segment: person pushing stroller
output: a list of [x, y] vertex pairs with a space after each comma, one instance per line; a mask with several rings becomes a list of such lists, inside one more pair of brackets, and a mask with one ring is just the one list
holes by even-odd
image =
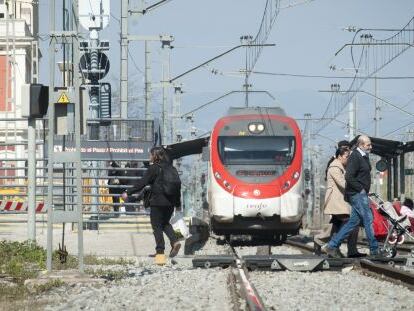
[[357, 140], [357, 147], [350, 155], [347, 163], [345, 177], [346, 182], [345, 193], [345, 200], [351, 204], [351, 212], [349, 220], [329, 242], [322, 247], [322, 251], [335, 258], [339, 258], [344, 257], [338, 249], [343, 240], [362, 222], [364, 227], [370, 250], [370, 255], [374, 257], [382, 257], [379, 251], [378, 243], [374, 235], [372, 224], [373, 220], [373, 216], [369, 206], [368, 194], [370, 189], [371, 179], [371, 166], [369, 162], [369, 154], [372, 149], [371, 139], [365, 135], [360, 135]]

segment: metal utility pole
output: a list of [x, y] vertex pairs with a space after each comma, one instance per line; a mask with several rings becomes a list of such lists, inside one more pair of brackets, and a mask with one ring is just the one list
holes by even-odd
[[27, 217], [28, 227], [28, 240], [31, 242], [36, 242], [36, 215], [35, 211], [36, 207], [36, 119], [32, 117], [28, 117], [28, 163], [27, 161], [28, 168], [27, 170], [28, 174], [28, 191], [27, 195], [28, 199], [28, 213]]
[[[128, 117], [128, 10], [129, 0], [121, 0], [121, 62], [120, 73], [121, 77], [120, 82], [120, 118], [126, 120]], [[121, 134], [123, 138], [126, 133], [125, 129], [121, 129]]]
[[160, 84], [162, 88], [162, 111], [161, 120], [163, 127], [162, 142], [164, 145], [167, 141], [167, 136], [169, 125], [169, 112], [170, 110], [168, 106], [168, 88], [172, 85], [169, 80], [170, 74], [170, 51], [172, 47], [170, 43], [174, 41], [174, 37], [170, 35], [146, 36], [132, 35], [127, 36], [128, 41], [145, 41], [145, 117], [148, 121], [152, 119], [151, 95], [153, 84], [151, 80], [150, 49], [149, 45], [151, 41], [157, 41], [161, 42], [162, 54], [162, 80]]
[[169, 120], [170, 108], [168, 105], [168, 89], [170, 86], [169, 80], [170, 78], [170, 58], [171, 40], [162, 40], [162, 51], [163, 56], [162, 65], [162, 92], [163, 96], [162, 105], [162, 122], [163, 126], [162, 133], [162, 143], [166, 145], [170, 126], [169, 125]]
[[356, 130], [356, 95], [354, 99], [354, 100], [349, 103], [349, 140], [351, 140], [357, 135]]
[[306, 226], [309, 228], [312, 222], [313, 206], [313, 200], [312, 185], [311, 181], [312, 177], [311, 175], [312, 171], [311, 150], [311, 113], [307, 113], [303, 115], [307, 121], [306, 121], [304, 137], [306, 137], [306, 160], [305, 171], [306, 169], [305, 178], [305, 189], [308, 189], [306, 204], [307, 205], [306, 222]]
[[[411, 169], [411, 174], [405, 174], [406, 178], [406, 183], [405, 181], [406, 187], [406, 193], [408, 197], [413, 198], [414, 194], [413, 184], [414, 182], [414, 174], [413, 176], [412, 172], [414, 169], [414, 152], [410, 152], [406, 154], [408, 158], [406, 162], [406, 168]], [[407, 141], [413, 141], [414, 139], [414, 129], [410, 129], [406, 131], [407, 137]]]
[[[28, 200], [28, 213], [27, 217], [28, 229], [28, 240], [31, 242], [36, 242], [36, 215], [35, 211], [36, 207], [36, 118], [28, 118], [28, 163], [27, 161], [28, 169], [28, 194], [27, 192]], [[31, 83], [38, 83], [38, 40], [32, 42], [31, 51], [32, 64], [31, 71], [31, 76], [32, 78]], [[37, 16], [38, 6], [34, 6], [31, 8], [37, 12], [32, 12], [33, 16]], [[34, 24], [38, 22], [33, 21], [33, 25], [32, 29], [38, 28]]]
[[374, 132], [375, 137], [379, 138], [380, 136], [380, 124], [381, 118], [380, 113], [381, 109], [380, 105], [378, 101], [378, 93], [377, 95], [378, 85], [377, 79], [375, 76], [374, 83], [374, 90], [375, 98], [374, 96], [375, 111], [375, 115], [374, 119], [375, 123], [375, 134]]
[[151, 59], [150, 42], [147, 40], [145, 40], [145, 110], [144, 108], [145, 114], [145, 120], [153, 120], [152, 111], [151, 98], [152, 94], [151, 75]]
[[[374, 136], [378, 138], [380, 137], [380, 126], [379, 128], [381, 118], [380, 115], [380, 105], [378, 101], [377, 94], [377, 79], [375, 75], [374, 84], [374, 92], [375, 96], [374, 98], [375, 110], [375, 114], [374, 118], [375, 126]], [[373, 170], [375, 173], [375, 192], [379, 195], [381, 190], [380, 183], [380, 179], [379, 172], [375, 170]]]
[[[56, 9], [56, 4], [54, 0], [49, 3], [49, 16], [50, 20], [49, 24], [50, 32], [49, 57], [49, 97], [48, 120], [48, 151], [47, 149], [48, 190], [46, 204], [48, 216], [47, 225], [47, 269], [50, 273], [52, 269], [53, 239], [53, 225], [57, 223], [77, 223], [78, 235], [78, 251], [79, 269], [82, 273], [84, 269], [83, 262], [83, 220], [82, 201], [83, 197], [80, 138], [81, 132], [80, 77], [74, 74], [73, 79], [73, 83], [68, 83], [68, 87], [59, 87], [55, 85], [55, 79], [56, 63], [55, 59], [56, 45], [64, 45], [72, 50], [73, 70], [78, 72], [79, 56], [79, 35], [78, 0], [72, 0], [72, 10], [71, 30], [57, 31], [55, 19]], [[73, 105], [75, 114], [74, 123], [74, 151], [59, 150], [55, 148], [55, 105], [62, 105], [60, 104]], [[76, 204], [73, 210], [63, 210], [55, 208], [55, 198], [57, 189], [62, 188], [54, 183], [54, 169], [62, 164], [69, 164], [69, 167], [75, 167], [75, 187], [70, 188], [72, 196], [76, 198]]]
[[179, 141], [178, 133], [179, 135], [178, 126], [178, 122], [180, 118], [181, 94], [183, 93], [182, 89], [182, 85], [181, 84], [179, 85], [175, 85], [174, 88], [173, 106], [172, 113], [172, 123], [171, 138], [171, 142], [174, 143]]
[[320, 159], [319, 155], [321, 150], [320, 150], [319, 146], [315, 146], [315, 155], [313, 158], [313, 164], [312, 166], [313, 170], [312, 174], [313, 178], [313, 188], [314, 198], [313, 203], [314, 201], [313, 210], [313, 225], [319, 228], [322, 223], [322, 218], [323, 212], [321, 211], [320, 196], [320, 185], [321, 187], [320, 180], [321, 176], [320, 163]]

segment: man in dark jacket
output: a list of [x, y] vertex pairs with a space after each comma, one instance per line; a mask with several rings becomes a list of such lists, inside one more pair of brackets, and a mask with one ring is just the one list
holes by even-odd
[[167, 197], [164, 193], [162, 182], [162, 173], [164, 168], [171, 165], [171, 164], [165, 151], [162, 147], [153, 147], [150, 152], [152, 165], [150, 165], [142, 178], [137, 181], [134, 187], [127, 190], [122, 196], [126, 200], [128, 196], [141, 190], [147, 185], [151, 185], [150, 210], [150, 218], [156, 245], [156, 250], [155, 263], [162, 265], [166, 263], [166, 259], [164, 254], [165, 244], [163, 233], [165, 233], [170, 240], [171, 250], [169, 257], [175, 257], [178, 253], [181, 246], [170, 223], [171, 217], [174, 211], [174, 207], [179, 207], [181, 203], [180, 200], [180, 194], [178, 193], [176, 197]]
[[345, 199], [351, 204], [352, 208], [350, 217], [348, 221], [334, 237], [321, 249], [329, 255], [333, 257], [343, 257], [338, 248], [342, 242], [349, 234], [353, 230], [362, 222], [364, 227], [369, 244], [371, 256], [380, 256], [378, 247], [378, 243], [375, 238], [372, 225], [373, 219], [372, 211], [369, 206], [369, 201], [368, 197], [371, 181], [371, 166], [369, 160], [369, 154], [372, 148], [372, 145], [369, 136], [361, 135], [357, 141], [357, 147], [350, 155], [346, 168], [345, 178], [346, 182], [345, 195]]

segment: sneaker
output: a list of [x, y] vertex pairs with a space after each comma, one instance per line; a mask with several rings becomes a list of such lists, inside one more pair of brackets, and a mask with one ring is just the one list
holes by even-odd
[[170, 252], [169, 257], [172, 258], [176, 256], [177, 256], [178, 253], [181, 247], [181, 244], [178, 242], [176, 242], [172, 247], [171, 251]]
[[358, 252], [353, 254], [348, 254], [348, 258], [357, 258], [366, 257], [367, 255], [368, 254]]
[[324, 244], [326, 245], [322, 246], [321, 251], [325, 253], [330, 257], [335, 258], [344, 258], [344, 256], [340, 251], [340, 250], [336, 248], [330, 248], [328, 244]]
[[162, 266], [166, 264], [167, 261], [166, 258], [165, 254], [156, 254], [155, 259], [155, 264]]

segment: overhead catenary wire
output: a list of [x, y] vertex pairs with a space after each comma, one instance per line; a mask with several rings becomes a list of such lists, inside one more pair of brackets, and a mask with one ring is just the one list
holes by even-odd
[[[284, 76], [302, 78], [310, 78], [343, 79], [355, 79], [355, 77], [351, 76], [341, 76], [319, 75], [305, 74], [283, 73], [271, 72], [255, 71], [250, 72], [253, 74], [263, 75], [278, 76]], [[362, 78], [370, 79], [387, 80], [391, 80], [410, 79], [414, 79], [414, 76], [380, 76], [378, 77], [359, 77]]]
[[[357, 36], [363, 29], [359, 29], [355, 34], [351, 44], [344, 45], [336, 54], [338, 54], [345, 46], [351, 46], [351, 56], [352, 62], [355, 68], [355, 75], [350, 85], [345, 93], [339, 93], [335, 94], [335, 99], [330, 101], [325, 111], [325, 116], [335, 116], [345, 108], [348, 103], [352, 101], [357, 93], [362, 87], [369, 77], [373, 77], [382, 69], [407, 50], [413, 46], [414, 39], [411, 34], [414, 30], [414, 16], [402, 29], [392, 36], [381, 40], [376, 39], [370, 34], [361, 34], [358, 42], [356, 42]], [[358, 60], [356, 60], [354, 53], [355, 46], [360, 47], [362, 51]], [[328, 125], [330, 121], [320, 122], [317, 131], [320, 131]], [[368, 73], [361, 77], [359, 68], [364, 68]], [[385, 31], [382, 29], [370, 29], [370, 31]]]

